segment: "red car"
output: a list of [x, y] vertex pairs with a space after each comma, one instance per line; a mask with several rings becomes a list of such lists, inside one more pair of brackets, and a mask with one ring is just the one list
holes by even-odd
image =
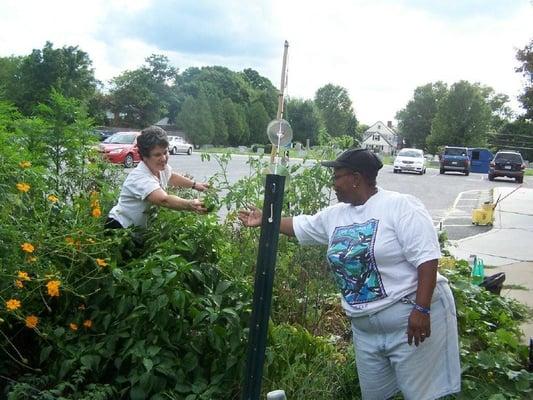
[[117, 132], [108, 138], [99, 145], [99, 151], [105, 159], [113, 163], [122, 164], [129, 169], [141, 160], [137, 145], [137, 138], [140, 134], [140, 132]]

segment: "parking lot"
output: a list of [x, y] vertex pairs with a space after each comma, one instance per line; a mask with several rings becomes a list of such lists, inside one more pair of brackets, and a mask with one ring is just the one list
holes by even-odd
[[[441, 226], [447, 230], [449, 239], [458, 239], [474, 235], [490, 229], [490, 227], [476, 226], [471, 225], [471, 211], [484, 201], [492, 200], [490, 193], [491, 188], [500, 186], [514, 188], [519, 185], [509, 178], [501, 178], [491, 182], [485, 174], [472, 173], [468, 176], [452, 172], [441, 175], [438, 169], [428, 168], [426, 174], [422, 175], [407, 173], [395, 174], [391, 165], [385, 165], [378, 175], [378, 185], [385, 189], [411, 194], [419, 198], [425, 205], [429, 211], [435, 226]], [[198, 152], [191, 155], [175, 155], [170, 157], [170, 165], [180, 173], [186, 173], [193, 176], [198, 180], [206, 179], [219, 170], [218, 164], [212, 159], [208, 162], [202, 162]], [[231, 183], [250, 173], [249, 167], [246, 163], [248, 156], [240, 155], [234, 155], [229, 163], [228, 176]], [[533, 176], [525, 176], [523, 186], [533, 188]], [[290, 162], [298, 162], [296, 159]]]

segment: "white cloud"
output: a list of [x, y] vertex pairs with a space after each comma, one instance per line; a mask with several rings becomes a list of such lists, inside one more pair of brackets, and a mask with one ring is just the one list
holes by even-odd
[[[194, 54], [187, 50], [164, 51], [142, 40], [140, 35], [109, 40], [105, 33], [111, 30], [113, 22], [164, 4], [172, 4], [167, 1], [146, 0], [133, 2], [124, 0], [94, 0], [90, 2], [59, 0], [48, 2], [29, 0], [3, 0], [0, 4], [0, 56], [28, 54], [33, 48], [41, 48], [48, 39], [56, 46], [77, 45], [92, 58], [97, 78], [105, 82], [126, 69], [138, 68], [151, 53], [166, 54], [181, 71], [190, 66], [222, 65], [237, 71], [250, 66], [279, 86], [284, 38], [290, 42], [288, 94], [294, 97], [312, 98], [319, 87], [330, 82], [348, 88], [358, 119], [366, 124], [393, 119], [397, 111], [404, 107], [416, 87], [432, 81], [442, 80], [450, 84], [461, 79], [480, 82], [508, 95], [513, 99], [521, 92], [522, 84], [520, 75], [514, 72], [516, 49], [524, 47], [530, 39], [533, 9], [528, 0], [517, 0], [507, 7], [507, 12], [477, 12], [475, 1], [460, 15], [438, 13], [449, 3], [439, 3], [440, 10], [427, 5], [422, 8], [413, 6], [418, 1], [370, 0], [289, 1], [283, 0], [241, 2], [233, 0], [230, 8], [217, 7], [217, 26], [226, 20], [234, 41], [253, 39], [279, 51], [269, 58], [258, 55], [270, 53], [257, 48], [255, 54], [232, 54], [225, 51], [202, 51], [200, 41]], [[176, 7], [189, 7], [186, 0], [176, 0]], [[205, 10], [208, 3], [202, 3], [191, 11]], [[205, 29], [209, 29], [211, 21], [206, 16]], [[518, 109], [516, 101], [512, 105]]]

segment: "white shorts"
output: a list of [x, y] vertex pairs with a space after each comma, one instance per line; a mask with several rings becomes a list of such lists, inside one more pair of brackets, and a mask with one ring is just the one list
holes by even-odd
[[[447, 283], [441, 282], [435, 288], [431, 306], [431, 336], [417, 346], [407, 344], [407, 328], [408, 318], [412, 310], [412, 305], [398, 302], [389, 307], [374, 314], [360, 317], [351, 318], [357, 368], [363, 400], [386, 400], [400, 390], [406, 400], [432, 400], [460, 391], [461, 377], [456, 312], [453, 296]], [[409, 297], [414, 299], [414, 293]]]

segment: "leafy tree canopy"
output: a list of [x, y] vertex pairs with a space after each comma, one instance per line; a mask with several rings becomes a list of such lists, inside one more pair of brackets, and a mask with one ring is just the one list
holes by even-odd
[[433, 120], [437, 112], [438, 103], [446, 96], [448, 90], [446, 83], [440, 82], [430, 83], [417, 87], [414, 92], [413, 99], [409, 101], [405, 108], [399, 111], [396, 115], [398, 122], [398, 127], [401, 137], [405, 139], [407, 146], [426, 149], [426, 139], [430, 133]]
[[533, 119], [533, 39], [522, 49], [518, 50], [516, 58], [522, 64], [515, 71], [520, 73], [526, 78], [524, 92], [519, 96], [519, 100], [522, 104], [522, 106], [525, 110], [524, 118], [529, 119]]
[[355, 136], [356, 132], [357, 122], [347, 90], [343, 87], [331, 84], [327, 84], [316, 91], [315, 98], [315, 103], [320, 111], [323, 120], [328, 133], [332, 136], [337, 136], [346, 135]]
[[310, 140], [310, 144], [314, 145], [318, 144], [318, 134], [323, 124], [320, 117], [319, 111], [312, 100], [292, 99], [287, 102], [286, 109], [286, 118], [291, 125], [293, 132], [293, 141], [297, 141], [305, 144], [308, 138]]
[[22, 57], [10, 57], [0, 59], [0, 85], [4, 86], [5, 98], [15, 104], [20, 111], [27, 115], [31, 113], [36, 105], [48, 101], [53, 88], [66, 97], [72, 98], [82, 101], [88, 101], [94, 94], [99, 83], [95, 78], [91, 60], [88, 55], [76, 46], [65, 46], [61, 48], [54, 48], [52, 42], [47, 42], [42, 50], [34, 49], [30, 55]]
[[122, 122], [130, 126], [143, 127], [153, 124], [166, 115], [175, 99], [170, 86], [174, 85], [178, 75], [178, 70], [170, 65], [167, 57], [159, 55], [152, 55], [145, 60], [147, 64], [133, 71], [126, 71], [111, 81], [112, 87], [109, 94], [111, 109], [115, 115], [115, 124]]
[[482, 146], [486, 145], [487, 134], [491, 124], [491, 110], [485, 99], [479, 86], [465, 81], [460, 81], [452, 85], [448, 93], [441, 101], [431, 127], [431, 133], [426, 140], [430, 151], [434, 151], [437, 146], [445, 145], [468, 146]]

